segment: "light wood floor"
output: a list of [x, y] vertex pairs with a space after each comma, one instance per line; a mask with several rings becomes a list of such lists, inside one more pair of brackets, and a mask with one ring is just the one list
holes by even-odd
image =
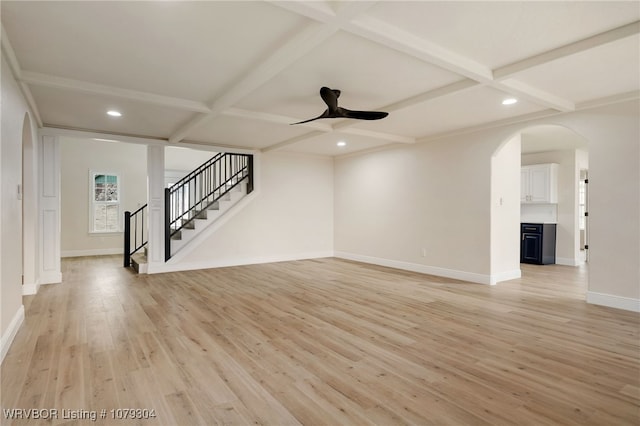
[[[121, 267], [119, 256], [63, 259], [63, 284], [42, 286], [38, 295], [25, 298], [26, 320], [2, 366], [2, 408], [54, 408], [60, 410], [107, 410], [106, 419], [75, 421], [58, 417], [52, 424], [184, 425], [199, 424], [344, 425], [348, 424], [527, 425], [638, 425], [640, 421], [639, 314], [585, 304], [586, 269], [558, 266], [523, 266], [524, 278], [490, 287], [334, 259], [321, 259], [156, 275], [136, 275]], [[113, 420], [111, 408], [154, 409], [156, 417], [148, 422]], [[8, 421], [2, 413], [2, 424], [39, 424], [43, 421]]]

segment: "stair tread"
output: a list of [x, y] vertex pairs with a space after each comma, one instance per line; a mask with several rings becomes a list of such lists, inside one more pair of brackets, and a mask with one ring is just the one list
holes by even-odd
[[144, 264], [148, 263], [146, 254], [140, 253], [135, 253], [135, 254], [131, 256], [131, 260], [136, 263], [139, 264]]

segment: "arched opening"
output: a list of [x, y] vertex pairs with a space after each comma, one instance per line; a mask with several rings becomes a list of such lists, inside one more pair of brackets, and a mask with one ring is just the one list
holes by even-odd
[[21, 240], [23, 294], [34, 294], [37, 290], [36, 286], [37, 266], [37, 249], [38, 245], [37, 238], [37, 191], [36, 187], [37, 177], [37, 162], [35, 146], [32, 128], [32, 122], [28, 113], [26, 112], [23, 120], [22, 137], [22, 175], [19, 190], [19, 196], [22, 201], [22, 236]]
[[553, 203], [541, 203], [529, 202], [521, 205], [521, 217], [523, 221], [548, 221], [557, 224], [556, 237], [556, 264], [576, 266], [586, 262], [587, 233], [588, 225], [586, 213], [587, 189], [584, 183], [588, 174], [589, 163], [588, 158], [588, 141], [570, 128], [554, 125], [540, 125], [524, 129], [521, 134], [521, 157], [523, 166], [539, 164], [558, 164], [557, 189], [557, 197]]
[[[588, 145], [587, 139], [568, 127], [552, 124], [545, 124], [522, 128], [503, 141], [492, 156], [492, 196], [491, 219], [492, 230], [491, 259], [493, 275], [511, 277], [517, 276], [516, 270], [520, 269], [523, 236], [521, 229], [521, 223], [546, 224], [555, 228], [554, 255], [553, 263], [562, 265], [577, 266], [585, 263], [587, 259], [588, 237], [587, 207]], [[527, 173], [533, 170], [543, 174], [545, 169], [550, 171], [536, 182], [546, 191], [541, 197], [538, 188], [535, 196], [530, 195], [532, 183], [526, 179]]]

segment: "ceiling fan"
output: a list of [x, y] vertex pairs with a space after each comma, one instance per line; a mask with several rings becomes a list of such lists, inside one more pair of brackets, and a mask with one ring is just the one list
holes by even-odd
[[365, 120], [376, 120], [384, 118], [389, 115], [387, 112], [373, 111], [355, 111], [340, 107], [336, 104], [341, 92], [340, 90], [332, 89], [323, 86], [320, 90], [320, 95], [327, 106], [327, 108], [320, 116], [306, 120], [294, 123], [291, 123], [292, 125], [305, 123], [319, 119], [328, 118], [347, 118]]

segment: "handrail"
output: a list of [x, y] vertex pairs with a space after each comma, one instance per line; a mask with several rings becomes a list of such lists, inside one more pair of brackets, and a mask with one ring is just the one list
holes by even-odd
[[[145, 204], [132, 213], [128, 211], [125, 211], [124, 216], [124, 267], [129, 267], [131, 263], [131, 256], [143, 247], [148, 243], [148, 231], [145, 225], [145, 213], [149, 205]], [[133, 237], [133, 246], [132, 243], [132, 235]], [[131, 231], [133, 226], [133, 234]]]
[[189, 173], [174, 184], [173, 183], [172, 187], [176, 187], [182, 185], [187, 181], [193, 177], [201, 172], [201, 170], [205, 169], [215, 162], [226, 153], [218, 153], [213, 157], [209, 159]]
[[171, 238], [184, 228], [188, 226], [205, 210], [224, 196], [243, 181], [247, 179], [247, 194], [253, 190], [253, 156], [248, 154], [219, 153], [187, 175], [169, 188], [165, 188], [165, 262], [171, 258], [170, 242]]

